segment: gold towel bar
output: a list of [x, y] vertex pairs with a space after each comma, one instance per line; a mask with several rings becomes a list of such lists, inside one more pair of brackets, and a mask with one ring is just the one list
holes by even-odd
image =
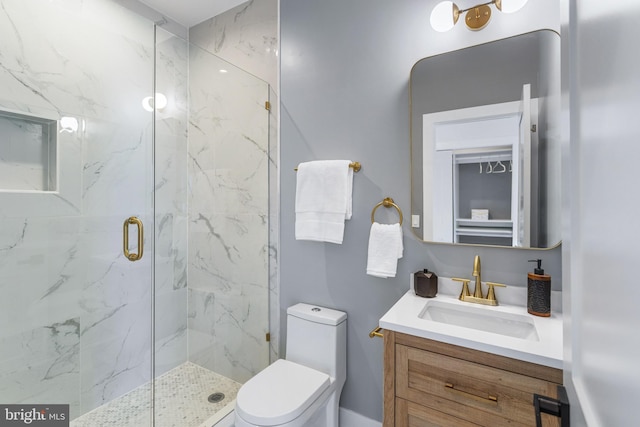
[[371, 338], [378, 337], [383, 338], [383, 334], [380, 331], [384, 328], [380, 327], [377, 327], [369, 333], [369, 337]]
[[[354, 170], [354, 172], [359, 172], [361, 169], [361, 163], [356, 161], [357, 162], [351, 162], [348, 166]], [[298, 167], [294, 168], [294, 171], [298, 171]]]
[[389, 197], [387, 197], [382, 201], [380, 202], [373, 208], [371, 216], [371, 222], [373, 223], [375, 222], [374, 218], [375, 212], [376, 211], [378, 207], [383, 206], [387, 208], [393, 207], [398, 211], [399, 215], [399, 222], [401, 226], [403, 222], [403, 215], [402, 211], [399, 206], [395, 204], [393, 199]]

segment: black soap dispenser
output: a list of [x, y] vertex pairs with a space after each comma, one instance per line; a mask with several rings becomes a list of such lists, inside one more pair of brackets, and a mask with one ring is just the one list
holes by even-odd
[[415, 294], [421, 297], [432, 298], [436, 296], [438, 289], [438, 278], [435, 273], [431, 272], [427, 269], [423, 269], [425, 270], [414, 273], [414, 290]]
[[529, 260], [529, 262], [537, 262], [537, 268], [535, 268], [533, 273], [528, 273], [528, 290], [527, 307], [530, 314], [543, 317], [550, 317], [551, 313], [550, 304], [551, 306], [551, 277], [545, 274], [543, 269], [541, 267], [542, 259], [537, 259], [535, 260]]

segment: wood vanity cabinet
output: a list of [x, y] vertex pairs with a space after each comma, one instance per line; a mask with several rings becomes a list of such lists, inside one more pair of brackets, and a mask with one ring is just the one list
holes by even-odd
[[[557, 369], [392, 331], [384, 330], [384, 412], [383, 427], [493, 427], [508, 426], [513, 427], [536, 426], [533, 398], [534, 393], [557, 398], [557, 385], [562, 384], [562, 371]], [[560, 419], [544, 414], [542, 420], [545, 427], [560, 426]]]

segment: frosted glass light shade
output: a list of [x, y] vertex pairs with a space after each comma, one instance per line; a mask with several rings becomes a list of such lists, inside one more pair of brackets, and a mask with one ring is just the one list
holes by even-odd
[[448, 31], [453, 28], [455, 24], [454, 19], [454, 5], [452, 1], [443, 1], [438, 4], [435, 7], [432, 11], [430, 18], [430, 22], [433, 29], [439, 32], [444, 32]]
[[154, 105], [157, 110], [161, 110], [165, 108], [166, 107], [168, 102], [167, 98], [164, 94], [160, 93], [156, 93], [155, 96]]
[[79, 126], [78, 120], [74, 117], [70, 117], [66, 116], [65, 117], [61, 117], [60, 122], [60, 133], [65, 132], [72, 133], [77, 131]]
[[501, 5], [500, 10], [504, 13], [511, 13], [515, 12], [519, 10], [526, 4], [528, 0], [501, 0], [499, 4]]
[[161, 110], [166, 107], [168, 102], [167, 98], [164, 94], [160, 93], [156, 93], [155, 98], [150, 96], [146, 97], [142, 100], [142, 105], [145, 110], [151, 112], [155, 109], [157, 110]]

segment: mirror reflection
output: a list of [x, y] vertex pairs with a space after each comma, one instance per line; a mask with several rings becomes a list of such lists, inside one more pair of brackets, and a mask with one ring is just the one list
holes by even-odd
[[560, 36], [553, 31], [543, 30], [422, 59], [411, 70], [410, 90], [411, 102], [412, 220], [414, 229], [424, 241], [457, 244], [468, 244], [531, 248], [550, 248], [560, 243], [561, 207], [559, 118], [560, 106]]

